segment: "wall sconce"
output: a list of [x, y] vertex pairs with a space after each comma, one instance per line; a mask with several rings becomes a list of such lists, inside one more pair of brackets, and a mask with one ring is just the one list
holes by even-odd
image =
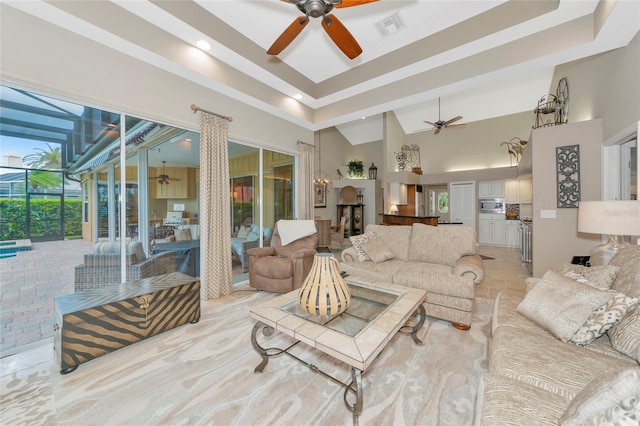
[[377, 179], [377, 168], [374, 164], [373, 161], [372, 163], [368, 170], [369, 178], [369, 179], [373, 180]]

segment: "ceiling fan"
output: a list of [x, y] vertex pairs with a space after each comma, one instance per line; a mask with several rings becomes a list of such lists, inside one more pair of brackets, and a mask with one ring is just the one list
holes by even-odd
[[305, 16], [299, 17], [294, 20], [276, 40], [266, 53], [272, 55], [277, 55], [285, 49], [300, 33], [309, 22], [309, 17], [317, 18], [322, 16], [322, 26], [333, 41], [342, 51], [348, 58], [353, 59], [361, 54], [362, 50], [356, 40], [336, 16], [329, 13], [334, 7], [338, 8], [351, 7], [376, 1], [378, 0], [281, 0], [295, 5]]
[[440, 117], [440, 98], [438, 98], [438, 105], [439, 117], [437, 122], [424, 121], [424, 122], [435, 127], [435, 133], [433, 134], [437, 134], [444, 128], [462, 127], [466, 124], [461, 123], [459, 124], [452, 124], [455, 122], [463, 118], [462, 116], [458, 116], [446, 121], [442, 121]]
[[166, 161], [162, 161], [162, 173], [159, 175], [155, 177], [149, 177], [150, 181], [152, 179], [158, 179], [158, 183], [161, 185], [171, 183], [168, 181], [180, 181], [181, 179], [169, 177], [166, 173], [165, 168]]

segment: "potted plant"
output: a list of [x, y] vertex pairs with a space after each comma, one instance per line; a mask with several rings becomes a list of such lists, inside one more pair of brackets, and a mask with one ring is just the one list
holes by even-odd
[[349, 172], [349, 176], [352, 178], [360, 178], [364, 177], [364, 168], [363, 161], [354, 159], [354, 160], [349, 161], [347, 165], [348, 167]]

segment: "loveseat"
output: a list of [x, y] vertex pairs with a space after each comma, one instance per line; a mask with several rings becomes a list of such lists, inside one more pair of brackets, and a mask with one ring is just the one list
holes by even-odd
[[343, 271], [351, 275], [427, 290], [425, 305], [426, 315], [452, 322], [457, 328], [468, 329], [471, 325], [471, 313], [475, 292], [475, 286], [484, 280], [484, 265], [482, 259], [476, 253], [476, 236], [474, 228], [463, 226], [436, 227], [422, 224], [415, 224], [408, 226], [368, 225], [364, 234], [350, 237], [352, 247], [344, 250], [341, 256], [341, 266]]
[[[600, 424], [615, 425], [640, 424], [640, 368], [637, 361], [640, 355], [640, 308], [636, 307], [640, 293], [640, 245], [619, 250], [608, 266], [587, 268], [575, 265], [560, 265], [545, 273], [543, 278], [527, 278], [528, 294], [523, 298], [499, 294], [495, 302], [489, 351], [488, 371], [483, 374], [478, 393], [476, 424], [487, 425], [583, 425]], [[596, 305], [603, 301], [583, 296], [595, 291], [614, 294], [606, 288], [610, 287], [618, 293], [593, 312], [580, 313], [588, 305]], [[576, 324], [580, 327], [573, 335]], [[626, 420], [614, 420], [616, 416]]]
[[[84, 255], [84, 263], [75, 267], [74, 276], [74, 291], [79, 292], [102, 287], [121, 284], [121, 259], [119, 242], [99, 242], [93, 245], [93, 253]], [[125, 243], [126, 257], [125, 256], [127, 282], [137, 281], [144, 278], [175, 272], [176, 265], [174, 253], [170, 251], [160, 253], [147, 257], [140, 241]]]

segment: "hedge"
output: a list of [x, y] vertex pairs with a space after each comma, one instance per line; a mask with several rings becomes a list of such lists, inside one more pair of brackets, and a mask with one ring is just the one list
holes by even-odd
[[[39, 199], [30, 201], [31, 219], [30, 236], [26, 232], [26, 200], [16, 198], [8, 199], [0, 199], [0, 241], [51, 236], [59, 235], [60, 231], [59, 227], [60, 223], [58, 215], [60, 207], [59, 200], [53, 199]], [[82, 236], [82, 200], [65, 200], [65, 210], [64, 219], [65, 237]]]

